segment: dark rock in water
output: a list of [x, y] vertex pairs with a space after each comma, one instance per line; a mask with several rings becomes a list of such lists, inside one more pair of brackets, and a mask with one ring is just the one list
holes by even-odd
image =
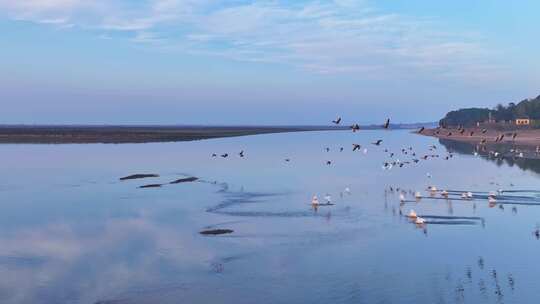
[[229, 229], [213, 229], [209, 230], [205, 230], [200, 232], [200, 234], [205, 235], [215, 235], [228, 234], [233, 232], [233, 230]]
[[157, 174], [135, 174], [131, 175], [120, 178], [121, 181], [125, 180], [138, 179], [154, 177], [159, 177], [159, 175]]
[[149, 185], [144, 185], [137, 187], [140, 188], [158, 188], [162, 186], [162, 184], [147, 184]]
[[178, 179], [174, 181], [170, 182], [170, 184], [176, 184], [188, 182], [193, 182], [198, 180], [198, 178], [196, 177], [187, 177], [189, 178], [184, 178]]

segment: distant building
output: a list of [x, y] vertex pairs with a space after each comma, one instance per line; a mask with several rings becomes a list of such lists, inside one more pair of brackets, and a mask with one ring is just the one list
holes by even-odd
[[515, 120], [515, 124], [518, 125], [520, 125], [527, 126], [531, 124], [531, 120], [528, 118], [518, 118]]

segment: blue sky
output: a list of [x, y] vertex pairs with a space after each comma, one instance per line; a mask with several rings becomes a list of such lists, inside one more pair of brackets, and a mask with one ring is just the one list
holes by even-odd
[[540, 10], [540, 2], [536, 0], [508, 1], [319, 0], [283, 1], [247, 0], [0, 0], [0, 103], [2, 107], [1, 123], [110, 123], [239, 124], [322, 124], [341, 114], [346, 122], [377, 123], [389, 116], [396, 122], [437, 121], [447, 110], [467, 106], [491, 106], [501, 102], [517, 101], [540, 94], [540, 63], [537, 53], [540, 48], [540, 29], [536, 15]]

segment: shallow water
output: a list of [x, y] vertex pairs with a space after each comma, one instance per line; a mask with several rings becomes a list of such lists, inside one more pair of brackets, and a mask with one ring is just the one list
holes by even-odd
[[[365, 131], [356, 133], [335, 131], [264, 135], [191, 142], [127, 145], [2, 145], [0, 151], [2, 175], [0, 185], [0, 303], [406, 303], [529, 303], [538, 298], [540, 242], [533, 233], [540, 220], [540, 194], [520, 190], [540, 190], [536, 163], [521, 165], [472, 155], [472, 150], [443, 145], [433, 138], [414, 135], [406, 131]], [[384, 171], [381, 165], [390, 158], [382, 151], [387, 148], [403, 161], [412, 159], [399, 151], [410, 146], [420, 155], [437, 153], [441, 156]], [[417, 227], [400, 214], [399, 195], [389, 187], [422, 192], [425, 197], [418, 202], [409, 194], [401, 209], [405, 215], [413, 208], [428, 221], [425, 227]], [[479, 191], [475, 201], [432, 199], [425, 190], [429, 184], [442, 189]], [[200, 177], [198, 182], [166, 185], [160, 188], [137, 189], [140, 185], [169, 182], [186, 176]], [[511, 190], [500, 203], [490, 207], [485, 197], [487, 192], [498, 189]], [[321, 201], [329, 193], [335, 205], [313, 209], [309, 204], [316, 193]], [[120, 177], [136, 173], [158, 173], [160, 178], [119, 181]], [[234, 233], [218, 236], [202, 236], [199, 231], [218, 228], [233, 229]], [[351, 151], [353, 142], [368, 148], [367, 154]], [[211, 153], [230, 153], [230, 158], [210, 158]], [[458, 152], [445, 161], [446, 149]], [[384, 140], [380, 147], [369, 144], [379, 138]], [[432, 143], [438, 147], [435, 152], [427, 150]], [[246, 158], [236, 156], [240, 150], [245, 150]]]

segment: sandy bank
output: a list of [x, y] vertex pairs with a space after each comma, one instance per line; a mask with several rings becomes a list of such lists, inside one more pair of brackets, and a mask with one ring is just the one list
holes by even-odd
[[[482, 128], [466, 128], [464, 132], [462, 132], [456, 128], [448, 128], [446, 129], [427, 129], [422, 132], [421, 135], [431, 136], [443, 139], [451, 140], [474, 143], [481, 143], [483, 140], [486, 143], [492, 143], [515, 144], [531, 146], [540, 146], [540, 129], [525, 129], [508, 131], [486, 130], [484, 134]], [[499, 141], [495, 141], [502, 135], [504, 135], [503, 139]], [[513, 133], [517, 133], [517, 137], [513, 138]]]

